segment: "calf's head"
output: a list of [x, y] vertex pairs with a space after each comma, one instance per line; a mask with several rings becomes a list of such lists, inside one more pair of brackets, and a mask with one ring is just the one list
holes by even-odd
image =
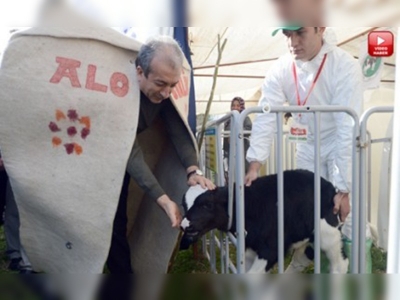
[[[185, 195], [183, 200], [183, 204], [185, 211], [185, 217], [181, 223], [181, 227], [184, 231], [183, 243], [190, 244], [195, 242], [203, 235], [209, 231], [215, 229], [226, 231], [227, 229], [229, 219], [228, 212], [228, 194], [225, 188], [218, 188], [212, 191], [202, 189], [199, 185], [194, 187], [191, 187]], [[187, 248], [183, 247], [181, 242], [181, 248]]]

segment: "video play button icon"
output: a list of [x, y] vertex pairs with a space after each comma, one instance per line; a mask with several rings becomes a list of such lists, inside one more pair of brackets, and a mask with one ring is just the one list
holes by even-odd
[[394, 36], [392, 32], [388, 31], [373, 31], [369, 34], [368, 39], [368, 51], [370, 56], [377, 57], [388, 57], [393, 55], [394, 51]]

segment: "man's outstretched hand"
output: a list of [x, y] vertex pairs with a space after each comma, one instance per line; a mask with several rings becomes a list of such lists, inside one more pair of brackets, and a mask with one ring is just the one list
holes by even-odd
[[172, 227], [175, 228], [180, 228], [180, 225], [182, 220], [182, 216], [179, 209], [178, 205], [174, 202], [166, 195], [162, 195], [161, 197], [157, 199], [157, 203], [165, 212], [169, 218], [171, 222]]

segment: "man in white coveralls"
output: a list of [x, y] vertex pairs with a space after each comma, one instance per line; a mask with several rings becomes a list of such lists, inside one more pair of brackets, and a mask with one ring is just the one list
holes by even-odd
[[[360, 115], [363, 97], [362, 88], [362, 75], [358, 62], [349, 54], [335, 45], [329, 43], [324, 37], [325, 27], [280, 27], [273, 32], [274, 36], [281, 30], [286, 37], [290, 53], [279, 58], [267, 75], [262, 88], [262, 97], [258, 106], [279, 106], [287, 102], [292, 106], [319, 105], [345, 106], [353, 109]], [[352, 159], [351, 150], [353, 134], [353, 119], [345, 113], [322, 113], [321, 118], [321, 176], [332, 182], [339, 191], [335, 198], [335, 213], [339, 213], [341, 220], [345, 222], [342, 231], [347, 243], [351, 243], [350, 238], [352, 236], [349, 197], [351, 190], [351, 167]], [[250, 148], [247, 153], [247, 159], [250, 165], [245, 181], [248, 187], [256, 179], [262, 165], [270, 155], [270, 150], [276, 128], [276, 115], [267, 113], [258, 115], [253, 125]], [[296, 157], [297, 168], [314, 171], [314, 114], [294, 114], [291, 129], [296, 129], [297, 150]], [[306, 246], [296, 250], [287, 272], [300, 272], [312, 262], [304, 254]]]

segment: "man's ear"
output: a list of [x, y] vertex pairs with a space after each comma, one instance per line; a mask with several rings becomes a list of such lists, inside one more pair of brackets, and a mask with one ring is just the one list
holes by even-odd
[[144, 74], [143, 70], [141, 66], [137, 66], [136, 69], [137, 74], [138, 76], [142, 76]]
[[322, 35], [323, 35], [326, 29], [326, 27], [318, 27], [318, 32]]

